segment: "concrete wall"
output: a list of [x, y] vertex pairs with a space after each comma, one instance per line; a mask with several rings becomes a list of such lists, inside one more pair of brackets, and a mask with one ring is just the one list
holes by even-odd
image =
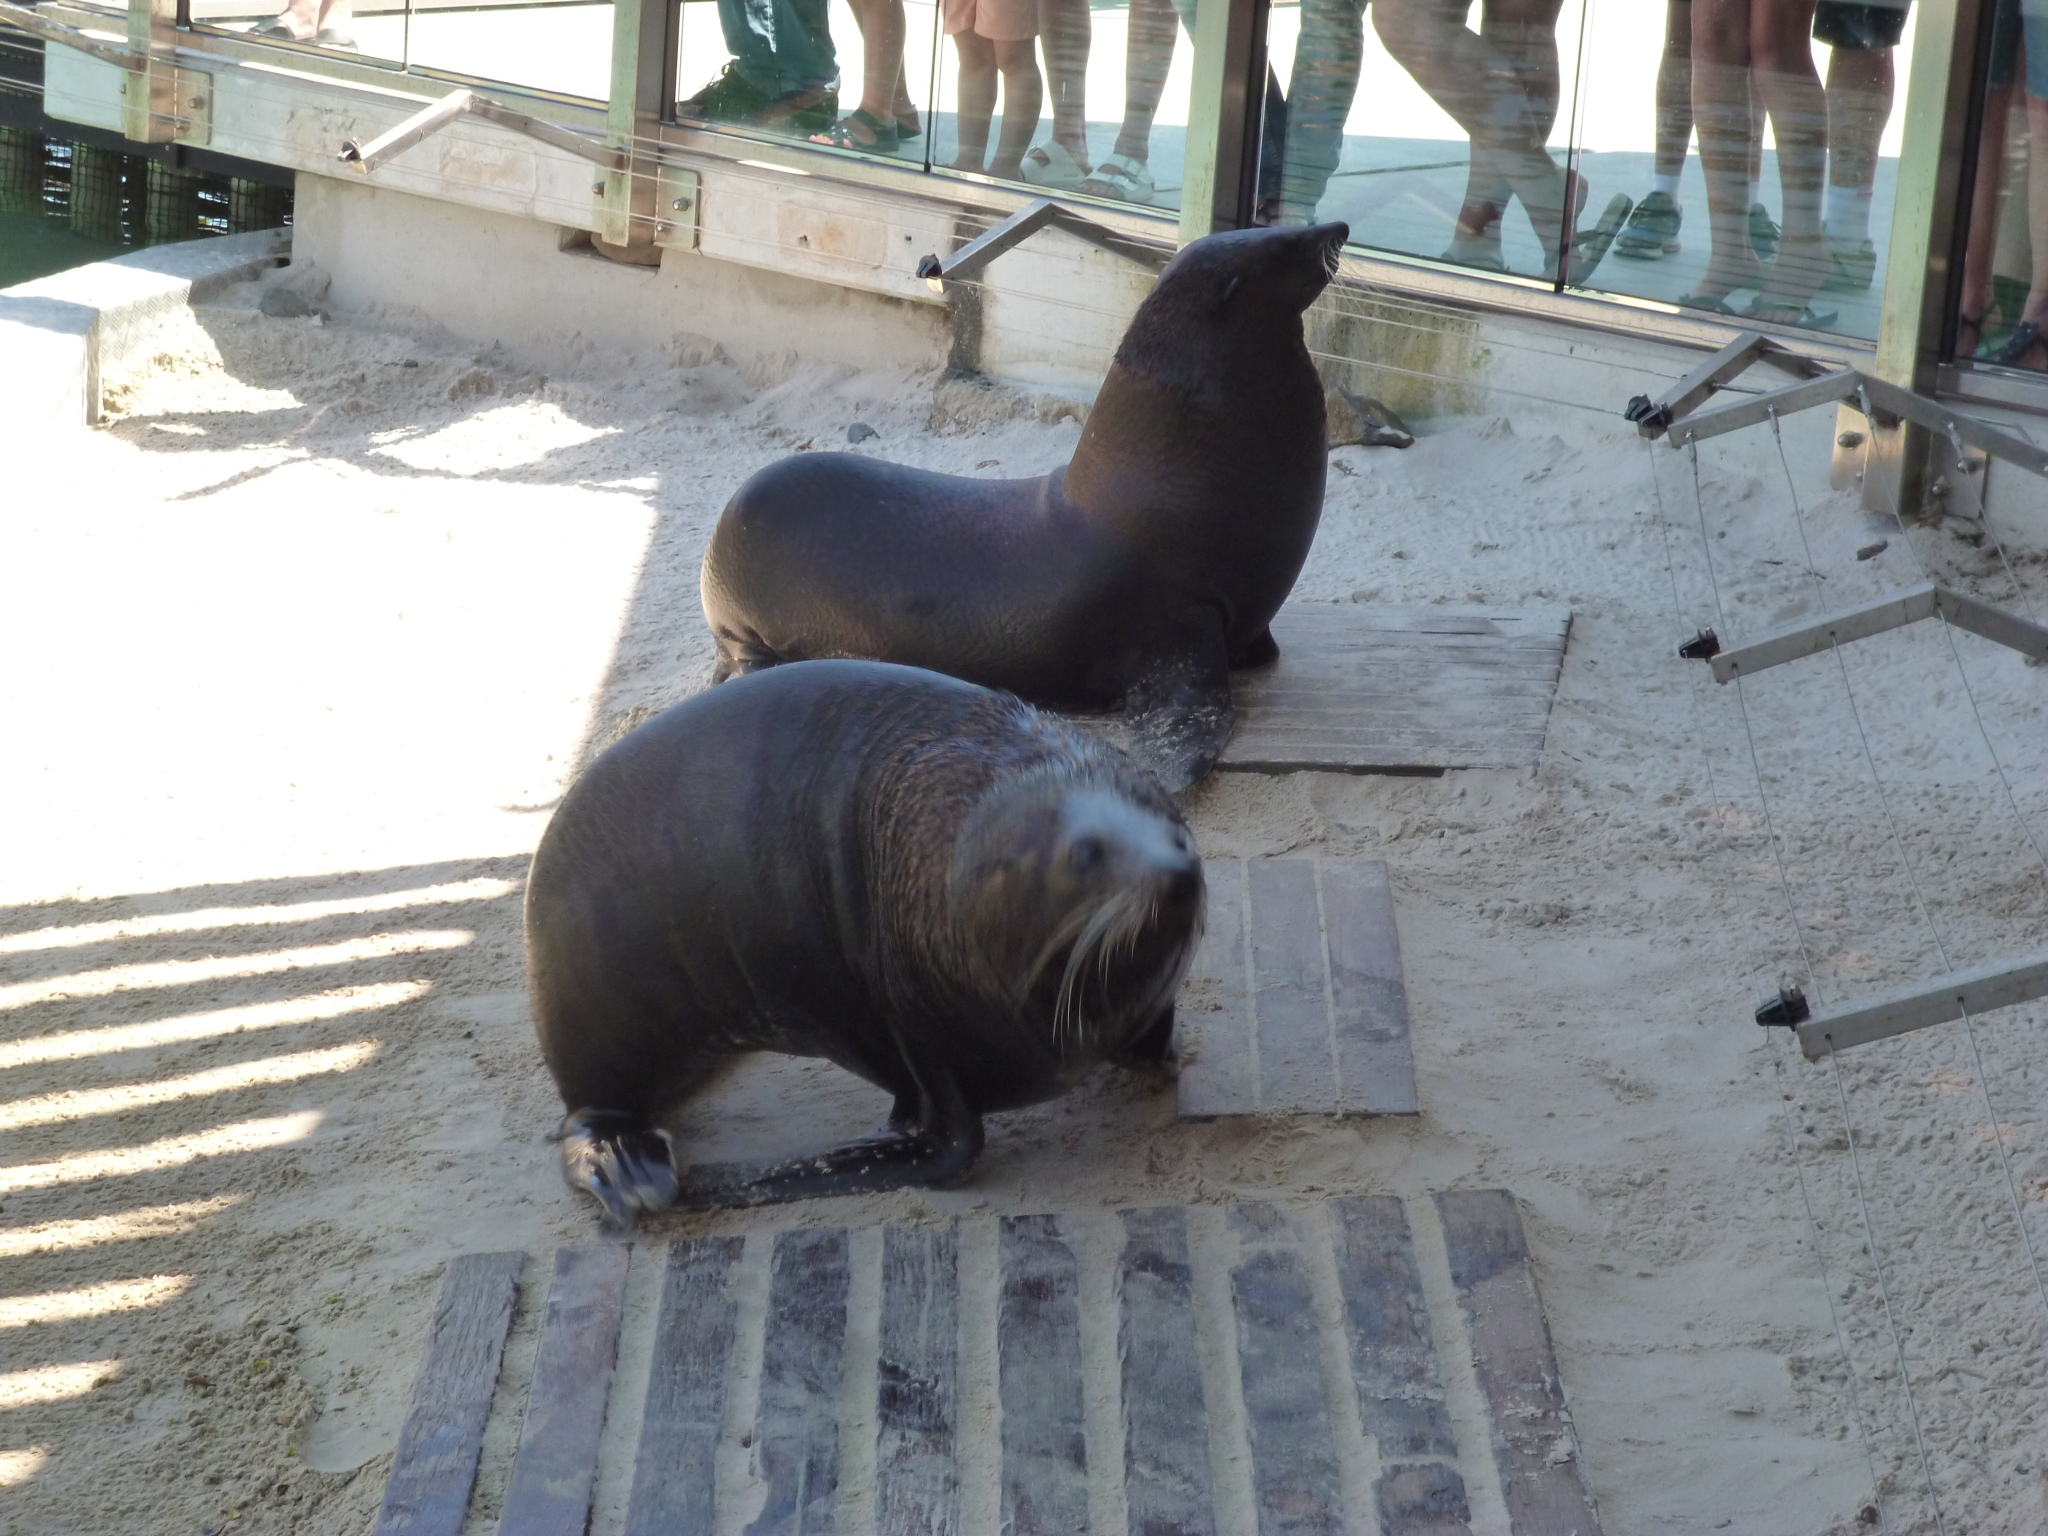
[[563, 250], [559, 228], [528, 219], [384, 189], [367, 183], [301, 174], [295, 216], [295, 261], [317, 263], [333, 280], [328, 299], [343, 310], [375, 304], [407, 305], [465, 336], [588, 366], [594, 353], [627, 364], [638, 358], [673, 358], [715, 342], [743, 367], [773, 375], [792, 359], [885, 369], [936, 368], [945, 362], [950, 344], [949, 314], [942, 308], [714, 259], [695, 252], [665, 251], [659, 269], [616, 263], [585, 249]]

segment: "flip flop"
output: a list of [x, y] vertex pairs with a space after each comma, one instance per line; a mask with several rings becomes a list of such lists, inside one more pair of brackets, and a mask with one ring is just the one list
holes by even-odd
[[1077, 193], [1141, 204], [1151, 204], [1155, 191], [1153, 180], [1145, 164], [1130, 157], [1112, 154], [1099, 162], [1092, 173], [1074, 188]]
[[1030, 149], [1023, 157], [1021, 174], [1024, 181], [1032, 185], [1054, 190], [1073, 190], [1090, 176], [1090, 171], [1079, 163], [1065, 146], [1054, 140]]
[[[2020, 360], [2036, 347], [2044, 345], [2043, 326], [2035, 321], [2022, 321], [1993, 356], [1992, 361], [2006, 366], [2029, 368]], [[2039, 367], [2029, 371], [2041, 371]]]
[[[811, 143], [848, 150], [883, 153], [896, 149], [902, 136], [894, 122], [882, 120], [857, 107], [845, 117], [820, 132], [809, 135]], [[869, 140], [860, 139], [854, 132], [855, 125], [866, 129], [873, 137]]]
[[1724, 316], [1737, 317], [1741, 312], [1728, 304], [1725, 297], [1709, 296], [1689, 293], [1681, 295], [1674, 301], [1679, 307], [1697, 309]]
[[907, 140], [922, 136], [924, 130], [918, 112], [913, 108], [907, 114], [897, 114], [894, 118], [899, 140]]

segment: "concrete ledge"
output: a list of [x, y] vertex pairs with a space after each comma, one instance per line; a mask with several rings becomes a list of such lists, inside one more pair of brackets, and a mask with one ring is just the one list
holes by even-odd
[[290, 256], [291, 231], [279, 229], [157, 246], [0, 290], [0, 354], [8, 363], [0, 373], [0, 438], [30, 445], [49, 433], [97, 423], [101, 418], [103, 373], [128, 364], [153, 338], [166, 318], [237, 282], [253, 278]]

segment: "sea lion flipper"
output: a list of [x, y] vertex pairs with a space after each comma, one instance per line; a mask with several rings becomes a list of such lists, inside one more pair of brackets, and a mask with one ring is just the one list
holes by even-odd
[[1157, 775], [1169, 792], [1179, 796], [1212, 770], [1233, 730], [1235, 718], [1227, 667], [1204, 668], [1191, 656], [1133, 688], [1126, 696], [1124, 712], [1133, 754]]
[[1132, 1040], [1114, 1059], [1121, 1065], [1136, 1068], [1153, 1068], [1172, 1063], [1176, 1058], [1174, 1047], [1175, 1025], [1175, 1009], [1170, 1003], [1157, 1019]]
[[614, 1111], [583, 1109], [567, 1115], [558, 1133], [562, 1146], [564, 1176], [571, 1187], [597, 1199], [610, 1225], [630, 1230], [639, 1216], [668, 1208], [676, 1203], [678, 1186], [668, 1135], [637, 1115]]
[[[752, 1207], [823, 1196], [884, 1192], [907, 1187], [950, 1187], [966, 1180], [985, 1142], [982, 1121], [955, 1084], [946, 1079], [937, 1094], [927, 1091], [914, 1096], [921, 1109], [914, 1122], [901, 1118], [912, 1093], [899, 1095], [889, 1131], [820, 1153], [770, 1165], [714, 1164], [692, 1166], [682, 1183], [676, 1202], [692, 1209]], [[928, 1085], [935, 1074], [920, 1073], [920, 1087]]]
[[1230, 664], [1233, 670], [1266, 667], [1277, 661], [1281, 653], [1269, 627], [1252, 640], [1248, 642], [1231, 657]]

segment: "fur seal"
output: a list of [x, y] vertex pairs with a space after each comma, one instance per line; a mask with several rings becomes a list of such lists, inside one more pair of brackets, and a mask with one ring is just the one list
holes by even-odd
[[[601, 755], [562, 800], [534, 855], [524, 913], [530, 993], [542, 1052], [569, 1112], [560, 1130], [566, 1175], [621, 1225], [662, 1207], [742, 1205], [964, 1180], [983, 1146], [982, 1114], [1055, 1098], [1102, 1059], [1164, 1060], [1171, 1042], [1173, 1002], [1201, 928], [1204, 880], [1192, 838], [1170, 795], [1121, 754], [1009, 696], [926, 671], [879, 663], [824, 661], [784, 667], [691, 697], [637, 728]], [[699, 1166], [680, 1179], [658, 1119], [710, 1082], [736, 1055], [759, 1050], [825, 1058], [894, 1095], [888, 1131], [873, 1138], [772, 1167]]]
[[1305, 346], [1301, 316], [1334, 275], [1346, 224], [1224, 232], [1193, 242], [1168, 263], [1125, 334], [1068, 467], [1037, 479], [984, 480], [944, 475], [855, 455], [815, 453], [785, 458], [750, 477], [725, 508], [701, 567], [702, 604], [718, 647], [713, 682], [793, 660], [863, 656], [934, 669], [1058, 709], [1124, 709], [1138, 751], [1176, 793], [1210, 770], [1233, 725], [1229, 670], [1271, 662], [1278, 654], [1268, 626], [1303, 566], [1321, 514], [1327, 462], [1324, 392]]

